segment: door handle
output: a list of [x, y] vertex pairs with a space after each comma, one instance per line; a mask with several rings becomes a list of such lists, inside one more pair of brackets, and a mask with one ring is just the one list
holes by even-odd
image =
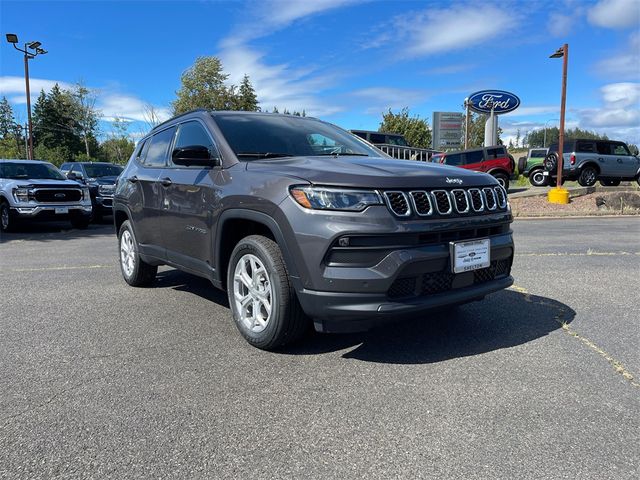
[[604, 161], [603, 158], [598, 158], [598, 161], [603, 162]]
[[619, 158], [617, 160], [618, 163], [623, 163], [623, 160]]
[[128, 177], [127, 180], [131, 183], [136, 183], [138, 181], [138, 177], [134, 175], [135, 176]]
[[168, 187], [172, 185], [172, 180], [168, 177], [166, 177], [161, 179], [161, 183], [164, 187]]

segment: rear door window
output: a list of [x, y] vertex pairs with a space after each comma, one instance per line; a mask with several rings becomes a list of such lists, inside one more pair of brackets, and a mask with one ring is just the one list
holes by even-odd
[[498, 148], [491, 148], [487, 149], [487, 157], [488, 159], [492, 159], [501, 158], [506, 156], [506, 151], [503, 146]]
[[612, 154], [611, 144], [609, 142], [603, 141], [598, 141], [597, 143], [596, 141], [597, 150], [598, 154], [603, 155], [608, 155]]
[[369, 141], [372, 143], [377, 144], [384, 144], [386, 139], [384, 134], [372, 133], [371, 132]]
[[592, 153], [596, 151], [595, 143], [591, 141], [580, 141], [576, 142], [576, 152], [583, 153]]
[[143, 162], [145, 166], [156, 168], [164, 167], [166, 165], [167, 153], [173, 139], [176, 129], [175, 127], [171, 127], [156, 134], [147, 141], [151, 143], [147, 151]]
[[465, 156], [464, 162], [466, 165], [480, 163], [484, 161], [484, 152], [481, 150], [476, 150], [478, 151], [473, 151], [467, 152], [463, 155]]

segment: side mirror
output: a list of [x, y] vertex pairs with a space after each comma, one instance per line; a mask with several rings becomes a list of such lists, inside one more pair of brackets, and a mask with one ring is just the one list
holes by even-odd
[[69, 180], [72, 180], [77, 181], [78, 179], [77, 175], [73, 172], [70, 172], [66, 175]]
[[213, 158], [208, 148], [202, 145], [191, 145], [174, 149], [172, 153], [172, 161], [175, 165], [190, 166], [213, 166], [217, 164], [217, 159]]

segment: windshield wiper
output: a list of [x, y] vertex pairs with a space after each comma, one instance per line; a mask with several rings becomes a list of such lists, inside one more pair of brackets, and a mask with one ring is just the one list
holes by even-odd
[[368, 154], [351, 152], [347, 153], [332, 152], [330, 153], [325, 153], [317, 154], [317, 156], [369, 156]]
[[265, 158], [272, 158], [291, 157], [295, 155], [287, 153], [265, 152], [241, 152], [236, 154], [236, 156], [239, 157]]

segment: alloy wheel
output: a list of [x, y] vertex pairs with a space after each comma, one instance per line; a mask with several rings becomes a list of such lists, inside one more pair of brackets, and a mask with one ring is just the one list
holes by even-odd
[[269, 273], [260, 259], [252, 254], [245, 254], [238, 261], [235, 266], [233, 282], [233, 297], [239, 318], [246, 328], [255, 333], [260, 333], [267, 328], [272, 312], [273, 288]]
[[127, 229], [122, 234], [120, 242], [120, 255], [122, 268], [124, 272], [127, 277], [132, 277], [135, 267], [135, 251], [133, 242], [133, 238], [131, 234]]

